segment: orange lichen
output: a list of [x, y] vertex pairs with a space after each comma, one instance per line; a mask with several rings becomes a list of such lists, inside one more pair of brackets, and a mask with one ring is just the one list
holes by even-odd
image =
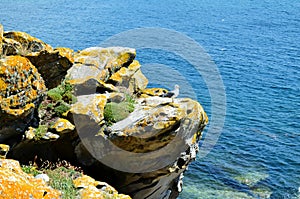
[[[52, 51], [52, 47], [39, 39], [36, 38], [24, 32], [7, 32], [3, 34], [5, 38], [12, 39], [14, 43], [17, 42], [19, 43], [18, 48], [14, 50], [16, 50], [16, 52], [12, 52], [12, 54], [22, 54], [23, 56], [31, 54], [32, 56], [35, 52], [39, 52], [44, 50], [51, 51]], [[14, 46], [16, 45], [11, 45], [10, 41], [8, 44], [9, 45]]]
[[[75, 187], [77, 188], [81, 188], [80, 193], [82, 199], [104, 199], [108, 198], [123, 199], [131, 199], [131, 197], [127, 195], [122, 194], [118, 194], [118, 192], [111, 186], [104, 182], [97, 181], [90, 177], [85, 175], [82, 175], [84, 176], [78, 178], [73, 181]], [[99, 190], [97, 186], [101, 187]]]
[[31, 175], [27, 174], [23, 172], [18, 161], [9, 159], [0, 159], [0, 194], [1, 192], [0, 198], [43, 198], [45, 199], [60, 198], [61, 192], [53, 189], [46, 184], [42, 179], [36, 179]]
[[16, 115], [20, 115], [32, 108], [35, 107], [34, 103], [46, 90], [43, 79], [40, 76], [36, 69], [29, 60], [23, 57], [19, 56], [8, 56], [0, 60], [0, 98], [1, 102], [0, 107], [3, 110], [8, 114]]

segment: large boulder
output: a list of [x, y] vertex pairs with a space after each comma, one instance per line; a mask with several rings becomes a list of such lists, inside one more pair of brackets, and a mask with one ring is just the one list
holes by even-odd
[[[98, 172], [99, 177], [103, 178], [108, 175], [114, 176], [114, 180], [106, 179], [120, 191], [130, 195], [134, 198], [176, 198], [181, 190], [181, 184], [182, 174], [185, 170], [188, 164], [196, 157], [196, 153], [198, 149], [197, 141], [203, 129], [208, 122], [207, 117], [203, 109], [199, 103], [190, 99], [175, 99], [175, 101], [169, 98], [153, 97], [137, 99], [136, 109], [126, 118], [105, 129], [87, 128], [86, 129], [95, 131], [87, 135], [82, 132], [78, 132], [81, 136], [81, 140], [75, 150], [79, 162], [84, 165], [95, 170], [101, 171], [104, 170], [105, 175]], [[102, 129], [105, 132], [99, 133]]]
[[10, 32], [5, 32], [3, 36], [4, 36], [3, 41], [3, 52], [6, 56], [15, 55], [28, 56], [26, 55], [38, 53], [45, 50], [47, 51], [51, 51], [52, 47], [39, 39], [36, 38], [24, 32], [17, 32], [14, 31]]
[[32, 65], [30, 61], [26, 58], [19, 56], [8, 56], [0, 59], [0, 103], [0, 121], [1, 119], [0, 128], [0, 142], [5, 140], [5, 139], [15, 135], [19, 132], [19, 133], [23, 132], [26, 127], [34, 117], [34, 110], [36, 110], [38, 104], [43, 97], [46, 90], [43, 79], [42, 79], [35, 66]]
[[6, 32], [3, 36], [3, 54], [7, 56], [15, 55], [19, 55], [28, 58], [31, 62], [36, 67], [43, 78], [48, 89], [49, 88], [53, 88], [59, 85], [64, 78], [66, 74], [68, 69], [73, 65], [74, 59], [73, 54], [73, 50], [66, 48], [57, 48], [53, 49], [50, 45], [26, 33], [22, 32]]

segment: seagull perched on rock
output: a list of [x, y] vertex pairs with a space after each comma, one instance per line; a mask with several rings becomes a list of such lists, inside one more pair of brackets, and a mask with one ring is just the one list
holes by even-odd
[[179, 87], [180, 89], [179, 85], [176, 84], [174, 87], [174, 90], [170, 91], [169, 91], [166, 93], [161, 95], [161, 97], [168, 97], [173, 99], [177, 97], [179, 94]]

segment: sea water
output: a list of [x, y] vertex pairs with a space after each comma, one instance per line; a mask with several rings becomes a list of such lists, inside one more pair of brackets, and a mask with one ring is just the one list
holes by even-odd
[[[168, 0], [112, 1], [88, 0], [78, 1], [36, 0], [2, 0], [0, 10], [0, 22], [6, 30], [17, 30], [26, 32], [43, 40], [53, 46], [63, 46], [77, 50], [92, 46], [96, 46], [108, 38], [121, 32], [137, 28], [150, 27], [165, 28], [177, 31], [193, 39], [201, 45], [211, 57], [217, 66], [223, 80], [226, 93], [226, 115], [224, 127], [217, 143], [207, 156], [198, 159], [190, 165], [188, 170], [185, 174], [183, 191], [179, 198], [217, 199], [231, 198], [270, 198], [274, 199], [289, 198], [300, 198], [299, 188], [300, 184], [300, 33], [300, 1], [296, 0], [218, 0], [214, 1], [202, 0], [192, 0], [176, 1]], [[194, 72], [187, 61], [177, 57], [173, 53], [150, 49], [138, 50], [137, 59], [144, 65], [148, 63], [158, 63], [169, 66], [181, 73], [193, 87], [196, 92], [196, 97], [200, 102], [211, 118], [211, 104], [209, 92], [203, 80], [194, 76]], [[151, 73], [150, 68], [144, 68], [146, 75]], [[178, 77], [170, 75], [170, 82]], [[156, 82], [155, 78], [149, 77], [150, 81]]]

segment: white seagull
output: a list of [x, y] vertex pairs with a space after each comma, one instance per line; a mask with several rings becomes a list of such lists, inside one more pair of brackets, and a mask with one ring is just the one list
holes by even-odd
[[179, 87], [180, 89], [179, 85], [176, 84], [174, 87], [174, 90], [170, 91], [167, 92], [167, 93], [160, 95], [163, 97], [168, 97], [173, 99], [177, 97], [179, 94]]

